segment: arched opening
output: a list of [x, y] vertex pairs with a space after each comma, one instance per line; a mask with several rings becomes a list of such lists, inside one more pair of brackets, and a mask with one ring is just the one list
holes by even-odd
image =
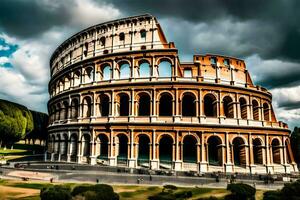
[[204, 101], [204, 112], [206, 117], [217, 117], [217, 101], [215, 96], [211, 94], [207, 94], [206, 96], [205, 94]]
[[252, 100], [252, 104], [253, 114], [253, 119], [255, 120], [259, 120], [259, 106], [257, 101], [256, 100]]
[[59, 84], [59, 92], [62, 92], [64, 89], [64, 85], [63, 81], [60, 81]]
[[269, 110], [269, 105], [266, 103], [263, 104], [264, 117], [264, 121], [270, 121], [269, 111], [270, 109]]
[[170, 62], [168, 61], [163, 61], [158, 65], [159, 69], [158, 71], [159, 73], [159, 77], [171, 77], [172, 75], [172, 66]]
[[167, 135], [163, 135], [160, 140], [159, 143], [159, 157], [160, 163], [167, 164], [171, 164], [171, 163], [173, 159], [173, 140], [171, 136]]
[[173, 114], [173, 107], [172, 103], [173, 104], [172, 100], [173, 100], [172, 96], [168, 93], [163, 93], [160, 98], [159, 103], [159, 116], [172, 116]]
[[60, 145], [61, 139], [60, 135], [57, 135], [56, 139], [55, 137], [55, 144], [54, 148], [55, 146], [54, 150], [55, 154], [59, 154], [60, 152]]
[[144, 61], [139, 65], [139, 77], [143, 78], [144, 77], [150, 77], [150, 66], [148, 62]]
[[69, 75], [67, 75], [64, 80], [64, 89], [67, 90], [69, 89], [71, 85], [70, 84], [70, 79]]
[[68, 102], [64, 101], [63, 104], [63, 108], [64, 106], [63, 111], [64, 109], [63, 114], [63, 118], [64, 120], [68, 119], [68, 110], [69, 106], [68, 108]]
[[60, 112], [61, 114], [62, 108], [61, 110], [61, 105], [59, 102], [57, 105], [56, 116], [56, 120], [62, 120], [61, 117]]
[[122, 63], [120, 66], [120, 72], [119, 70], [120, 76], [119, 74], [120, 79], [126, 79], [130, 77], [130, 65], [127, 63]]
[[73, 119], [77, 119], [78, 117], [78, 112], [79, 104], [77, 99], [72, 99], [71, 106], [71, 118]]
[[102, 134], [101, 133], [98, 137], [99, 141], [99, 151], [98, 158], [102, 160], [107, 160], [108, 158], [108, 137], [106, 135]]
[[119, 116], [129, 116], [129, 96], [127, 94], [123, 93], [119, 95]]
[[106, 40], [104, 36], [100, 38], [99, 41], [101, 46], [104, 47], [106, 42]]
[[60, 145], [61, 147], [61, 154], [63, 155], [67, 155], [68, 151], [68, 136], [65, 134], [64, 133], [63, 138]]
[[263, 149], [261, 141], [259, 138], [257, 138], [253, 140], [253, 150], [254, 164], [263, 164]]
[[73, 134], [70, 139], [70, 148], [71, 160], [74, 161], [75, 161], [78, 153], [77, 150], [77, 146], [78, 140], [76, 135], [74, 134]]
[[222, 152], [222, 142], [220, 138], [216, 136], [212, 136], [207, 140], [208, 150], [208, 159], [209, 165], [220, 166], [222, 165], [222, 157], [223, 159]]
[[124, 32], [121, 32], [119, 35], [119, 39], [120, 41], [124, 41], [125, 40], [125, 36]]
[[139, 95], [138, 108], [138, 115], [141, 116], [149, 116], [150, 114], [150, 101], [151, 103], [150, 96], [148, 94], [144, 93], [143, 93]]
[[74, 82], [74, 86], [79, 86], [81, 82], [80, 83], [80, 78], [81, 74], [79, 70], [75, 72], [73, 78]]
[[137, 137], [139, 137], [138, 140], [138, 164], [141, 165], [143, 163], [149, 163], [150, 147], [150, 140], [148, 136], [144, 134], [142, 134]]
[[127, 162], [128, 152], [128, 140], [127, 136], [123, 134], [119, 134], [116, 138], [116, 145], [117, 159], [118, 163], [125, 163]]
[[196, 163], [197, 161], [197, 141], [195, 137], [191, 135], [187, 135], [189, 136], [185, 136], [183, 142], [183, 162], [192, 163]]
[[182, 99], [182, 116], [196, 116], [196, 99], [194, 95], [189, 93], [190, 94], [185, 94]]
[[146, 30], [144, 29], [143, 28], [140, 32], [141, 38], [145, 40], [146, 40]]
[[238, 137], [235, 137], [232, 143], [233, 147], [234, 161], [234, 165], [239, 166], [245, 166], [246, 164], [246, 153], [245, 144], [242, 138]]
[[85, 158], [86, 157], [90, 156], [90, 136], [88, 134], [84, 134], [86, 135], [83, 135], [82, 140], [82, 154]]
[[103, 65], [102, 72], [102, 80], [110, 80], [111, 76], [111, 67], [109, 65], [105, 65], [104, 67]]
[[272, 148], [272, 153], [273, 163], [277, 164], [281, 164], [280, 148], [280, 144], [279, 140], [275, 138], [276, 139], [273, 139], [271, 144]]
[[100, 114], [102, 117], [105, 117], [109, 115], [109, 109], [110, 105], [109, 100], [110, 102], [108, 95], [103, 94], [98, 98], [100, 98], [100, 102], [99, 106]]
[[247, 103], [245, 99], [245, 97], [244, 99], [243, 97], [239, 99], [240, 109], [240, 114], [242, 119], [247, 119]]
[[83, 79], [83, 83], [91, 83], [93, 80], [93, 67], [86, 67], [84, 70]]
[[87, 98], [86, 96], [83, 100], [83, 107], [82, 111], [83, 109], [83, 115], [81, 116], [86, 117], [90, 117], [91, 115], [91, 111], [92, 103], [91, 98], [87, 96]]
[[234, 106], [232, 98], [228, 96], [227, 96], [223, 98], [223, 104], [224, 114], [226, 118], [234, 118]]

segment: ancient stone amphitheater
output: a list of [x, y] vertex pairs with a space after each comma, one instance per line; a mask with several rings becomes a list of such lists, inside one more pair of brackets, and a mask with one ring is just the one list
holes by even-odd
[[53, 161], [88, 163], [92, 165], [126, 166], [132, 168], [165, 169], [179, 171], [261, 173], [289, 173], [297, 171], [290, 145], [289, 130], [286, 124], [277, 120], [272, 105], [272, 94], [262, 87], [255, 86], [243, 60], [231, 57], [218, 55], [193, 55], [193, 62], [181, 62], [178, 56], [178, 51], [173, 42], [168, 42], [155, 16], [147, 15], [135, 16], [108, 22], [90, 27], [74, 35], [60, 45], [53, 54], [50, 61], [51, 71], [51, 79], [49, 84], [50, 98], [48, 105], [50, 119], [48, 145], [49, 158]]

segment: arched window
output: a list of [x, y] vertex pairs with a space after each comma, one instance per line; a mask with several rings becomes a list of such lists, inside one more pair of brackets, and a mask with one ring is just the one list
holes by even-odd
[[253, 116], [254, 121], [255, 120], [259, 120], [259, 106], [257, 101], [255, 100], [252, 101]]
[[129, 114], [129, 96], [126, 94], [120, 94], [119, 97], [119, 115], [122, 116], [128, 116]]
[[206, 96], [205, 94], [204, 101], [204, 110], [205, 116], [210, 117], [217, 117], [217, 103], [216, 98], [215, 96], [211, 94], [207, 94]]
[[244, 99], [243, 97], [239, 99], [240, 109], [240, 114], [242, 119], [247, 119], [247, 103], [245, 99], [245, 97]]
[[159, 77], [171, 77], [172, 75], [172, 66], [170, 62], [168, 61], [164, 61], [160, 62], [160, 63], [158, 67], [159, 67]]
[[234, 118], [234, 114], [233, 99], [232, 101], [231, 97], [227, 96], [223, 98], [223, 104], [224, 114], [226, 118]]
[[208, 159], [209, 165], [213, 165], [220, 166], [222, 165], [222, 157], [223, 159], [222, 152], [222, 142], [220, 138], [216, 136], [210, 136], [207, 142], [208, 146]]
[[139, 77], [150, 77], [150, 66], [148, 62], [142, 62], [139, 66]]
[[140, 165], [144, 163], [147, 164], [149, 163], [150, 147], [150, 140], [148, 136], [144, 134], [142, 134], [138, 136], [138, 165]]
[[143, 28], [140, 32], [141, 37], [142, 39], [146, 39], [146, 30], [144, 29]]
[[122, 63], [120, 66], [120, 79], [126, 79], [130, 77], [130, 65], [127, 63]]
[[77, 136], [74, 134], [73, 133], [70, 139], [70, 149], [71, 159], [72, 161], [76, 160], [77, 152], [77, 145], [78, 143]]
[[173, 112], [173, 107], [172, 103], [173, 104], [172, 100], [173, 100], [171, 95], [167, 93], [165, 93], [161, 95], [159, 102], [159, 116], [172, 116]]
[[183, 162], [192, 163], [196, 163], [197, 161], [197, 141], [195, 137], [191, 135], [187, 135], [189, 136], [185, 136], [183, 142]]
[[[169, 164], [170, 165], [173, 159], [173, 140], [171, 136], [167, 135], [163, 135], [159, 142], [159, 157], [160, 163], [167, 164]], [[170, 167], [171, 169], [171, 166]]]
[[119, 134], [116, 139], [117, 139], [116, 142], [117, 159], [118, 164], [119, 163], [123, 163], [124, 162], [126, 163], [128, 155], [128, 140], [127, 136], [123, 134]]
[[68, 76], [66, 76], [64, 80], [64, 89], [67, 90], [69, 89], [71, 85], [70, 84], [70, 77]]
[[148, 94], [144, 93], [139, 96], [138, 107], [138, 115], [141, 116], [149, 116], [150, 114], [150, 96]]
[[276, 139], [273, 139], [271, 144], [272, 148], [272, 153], [273, 163], [278, 164], [282, 163], [281, 162], [280, 148], [280, 144], [278, 139], [274, 138]]
[[100, 41], [100, 45], [103, 46], [105, 46], [106, 40], [104, 36], [102, 37], [101, 37], [99, 41]]
[[104, 116], [108, 116], [109, 114], [110, 103], [109, 102], [109, 97], [107, 95], [103, 94], [100, 97], [100, 103], [99, 105], [100, 115], [104, 117]]
[[71, 106], [71, 118], [73, 119], [77, 119], [78, 117], [78, 112], [79, 104], [77, 99], [72, 99]]
[[88, 67], [84, 69], [83, 79], [83, 83], [89, 83], [93, 81], [93, 69], [92, 67]]
[[190, 93], [186, 94], [185, 94], [182, 99], [182, 116], [196, 116], [196, 103], [195, 101], [196, 99], [194, 95]]
[[125, 39], [125, 34], [123, 32], [119, 34], [119, 39], [120, 41], [124, 41]]
[[85, 134], [82, 138], [82, 148], [83, 156], [88, 157], [90, 154], [90, 136], [87, 134]]
[[264, 118], [265, 121], [270, 121], [269, 110], [269, 105], [266, 103], [263, 104]]
[[253, 150], [254, 164], [263, 164], [263, 149], [261, 141], [259, 138], [257, 138], [253, 140]]
[[108, 158], [108, 137], [106, 135], [102, 134], [101, 133], [98, 137], [99, 143], [98, 149], [99, 151], [97, 155], [99, 156], [97, 157], [103, 160], [107, 160]]
[[236, 137], [235, 139], [234, 137], [233, 143], [232, 141], [233, 147], [234, 161], [234, 165], [240, 166], [243, 165], [243, 166], [246, 165], [246, 151], [244, 142], [242, 138], [238, 137]]
[[105, 65], [104, 67], [103, 65], [102, 74], [102, 80], [110, 80], [111, 76], [111, 67], [109, 65]]
[[63, 118], [64, 120], [68, 119], [68, 108], [69, 110], [68, 102], [64, 101], [63, 104], [63, 108], [64, 106], [63, 111]]
[[81, 74], [79, 70], [75, 72], [74, 75], [73, 80], [74, 78], [74, 86], [78, 86], [80, 83], [80, 78]]
[[82, 104], [83, 108], [83, 115], [81, 116], [86, 117], [90, 117], [91, 115], [92, 104], [91, 99], [90, 97], [85, 97], [83, 100], [83, 106]]

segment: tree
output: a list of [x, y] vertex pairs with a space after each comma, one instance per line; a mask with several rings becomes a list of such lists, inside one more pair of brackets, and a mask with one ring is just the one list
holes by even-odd
[[292, 131], [291, 140], [291, 144], [292, 148], [296, 163], [300, 163], [300, 128], [296, 127], [295, 126], [293, 133]]
[[71, 200], [72, 198], [71, 194], [71, 190], [70, 187], [62, 185], [51, 185], [44, 188], [42, 188], [40, 194], [41, 200]]
[[231, 191], [231, 194], [225, 196], [225, 200], [254, 200], [255, 198], [256, 189], [253, 187], [249, 185], [241, 183], [238, 183], [234, 184], [229, 184], [226, 189]]

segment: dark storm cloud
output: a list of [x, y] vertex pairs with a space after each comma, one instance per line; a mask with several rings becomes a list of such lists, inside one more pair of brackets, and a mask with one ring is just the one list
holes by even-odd
[[52, 4], [58, 4], [56, 5], [46, 4], [42, 3], [45, 1], [33, 0], [1, 0], [0, 5], [0, 31], [3, 31], [11, 35], [24, 38], [29, 37], [36, 36], [54, 26], [61, 25], [65, 24], [69, 19], [66, 5], [52, 0]]
[[289, 110], [298, 109], [300, 106], [300, 101], [293, 102], [291, 101], [282, 101], [284, 102], [280, 102], [279, 101], [278, 106], [284, 108], [285, 110]]

